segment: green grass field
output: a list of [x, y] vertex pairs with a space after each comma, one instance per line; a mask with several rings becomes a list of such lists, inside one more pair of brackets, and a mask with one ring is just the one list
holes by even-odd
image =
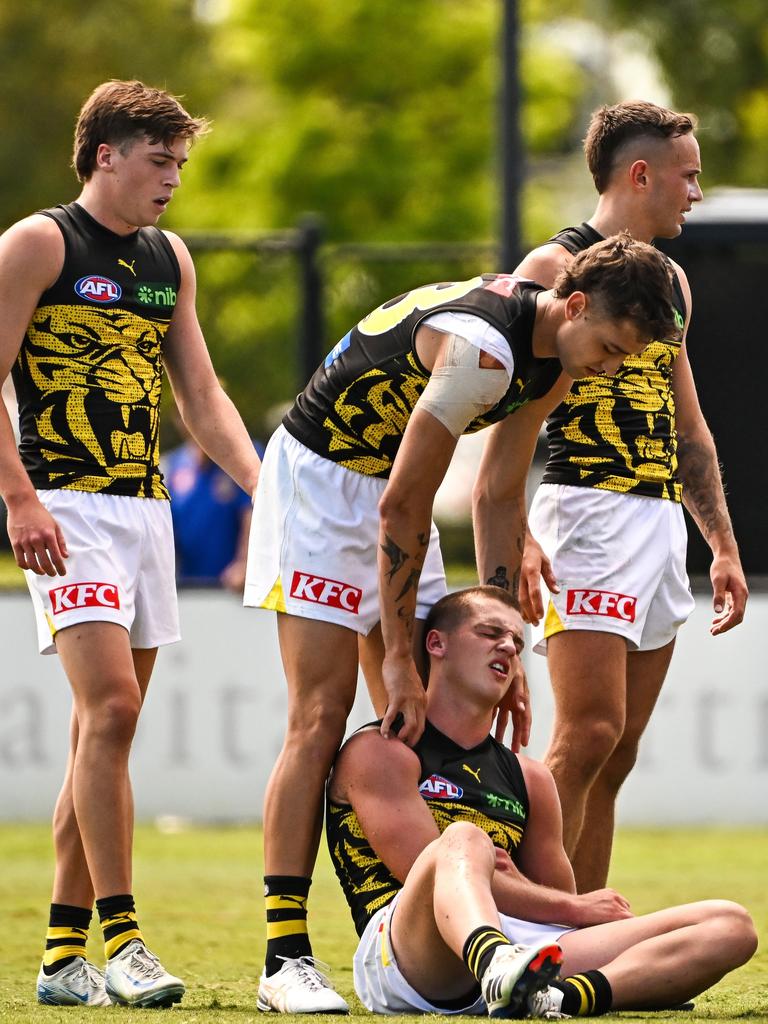
[[[263, 952], [263, 903], [261, 897], [261, 835], [256, 828], [192, 828], [168, 832], [146, 825], [136, 829], [135, 888], [141, 925], [151, 948], [159, 954], [169, 969], [183, 977], [189, 986], [183, 1003], [170, 1012], [177, 1024], [243, 1024], [265, 1018], [256, 1011], [256, 990]], [[624, 831], [618, 836], [611, 883], [626, 894], [638, 914], [668, 904], [713, 897], [733, 898], [749, 908], [761, 932], [761, 949], [752, 962], [698, 999], [694, 1013], [621, 1014], [625, 1020], [705, 1021], [768, 1020], [768, 888], [765, 881], [768, 864], [768, 831], [664, 831]], [[0, 906], [2, 910], [3, 952], [0, 973], [0, 1022], [10, 1024], [62, 1021], [99, 1012], [113, 1017], [154, 1012], [113, 1008], [97, 1011], [40, 1007], [34, 1000], [34, 985], [46, 926], [52, 862], [48, 828], [43, 825], [0, 825]], [[323, 847], [310, 899], [310, 923], [316, 955], [330, 963], [336, 985], [351, 1004], [353, 1017], [370, 1017], [352, 995], [351, 960], [356, 941], [349, 916]], [[91, 956], [101, 963], [100, 942], [92, 941]]]

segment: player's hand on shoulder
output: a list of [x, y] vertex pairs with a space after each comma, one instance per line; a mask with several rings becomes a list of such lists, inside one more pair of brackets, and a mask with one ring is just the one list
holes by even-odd
[[618, 892], [609, 888], [604, 888], [576, 896], [577, 913], [575, 923], [580, 927], [601, 924], [633, 917], [629, 902]]
[[384, 738], [391, 739], [396, 737], [409, 746], [413, 746], [420, 738], [424, 730], [426, 711], [426, 691], [412, 658], [394, 658], [385, 656], [382, 668], [382, 675], [388, 698], [388, 704], [381, 726], [381, 734]]
[[724, 633], [743, 621], [748, 597], [748, 587], [739, 558], [736, 554], [714, 557], [710, 571], [713, 593], [714, 616], [710, 632], [714, 636]]
[[37, 575], [62, 576], [66, 574], [65, 560], [68, 556], [66, 542], [60, 527], [53, 517], [34, 495], [19, 502], [9, 501], [7, 527], [17, 565], [22, 569], [29, 570]]

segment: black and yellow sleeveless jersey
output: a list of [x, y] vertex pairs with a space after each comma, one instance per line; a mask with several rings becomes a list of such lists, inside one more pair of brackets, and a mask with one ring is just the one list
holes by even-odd
[[[672, 368], [681, 346], [680, 340], [654, 340], [641, 355], [630, 355], [613, 377], [593, 377], [576, 380], [565, 399], [550, 416], [547, 426], [549, 456], [542, 482], [592, 487], [645, 496], [681, 501], [682, 487], [677, 478], [677, 446], [674, 419], [674, 399], [671, 383]], [[573, 255], [603, 239], [589, 224], [565, 229], [549, 240], [560, 244]], [[674, 299], [676, 320], [682, 329], [685, 321], [686, 307], [679, 280], [674, 276]]]
[[170, 243], [159, 229], [147, 226], [128, 236], [118, 236], [97, 222], [77, 202], [42, 212], [57, 222], [65, 241], [65, 259], [59, 279], [40, 297], [12, 371], [19, 406], [22, 461], [34, 485], [40, 489], [66, 489], [142, 497], [169, 498], [159, 470], [158, 431], [163, 368], [161, 343], [170, 323], [180, 284], [180, 268]]
[[[529, 812], [527, 789], [517, 757], [490, 736], [477, 746], [467, 750], [456, 744], [427, 721], [424, 733], [414, 748], [421, 762], [419, 788], [441, 832], [454, 821], [470, 821], [487, 833], [495, 845], [508, 852], [513, 861], [523, 836]], [[335, 804], [329, 798], [326, 813], [326, 836], [332, 861], [351, 911], [358, 934], [362, 933], [371, 917], [394, 898], [401, 885], [371, 847], [352, 808], [348, 805]]]
[[431, 284], [406, 293], [382, 305], [356, 325], [329, 353], [282, 422], [287, 430], [310, 450], [344, 467], [366, 475], [387, 478], [412, 412], [431, 375], [418, 359], [414, 343], [416, 329], [428, 317], [443, 310], [475, 314], [495, 327], [509, 344], [514, 362], [513, 378], [505, 396], [493, 409], [472, 421], [464, 432], [469, 434], [498, 421], [549, 390], [561, 372], [559, 360], [535, 358], [531, 351], [538, 285], [506, 275], [485, 274], [466, 281]]

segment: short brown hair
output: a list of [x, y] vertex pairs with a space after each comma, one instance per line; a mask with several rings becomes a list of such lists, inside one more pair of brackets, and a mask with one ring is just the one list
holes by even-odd
[[641, 138], [661, 140], [682, 136], [695, 130], [697, 123], [695, 116], [689, 113], [678, 113], [645, 101], [629, 101], [610, 106], [605, 105], [596, 110], [592, 115], [584, 142], [586, 160], [597, 190], [601, 195], [606, 189], [619, 152], [627, 143]]
[[680, 336], [679, 317], [673, 304], [672, 268], [667, 258], [651, 245], [634, 239], [626, 230], [599, 242], [582, 251], [557, 275], [552, 292], [558, 298], [566, 298], [574, 292], [584, 292], [597, 306], [597, 315], [614, 320], [627, 320], [633, 323], [644, 337], [651, 339], [674, 339]]
[[474, 597], [489, 597], [520, 613], [518, 599], [508, 591], [499, 587], [487, 585], [479, 585], [447, 594], [433, 605], [428, 614], [424, 626], [424, 634], [425, 640], [431, 630], [435, 629], [450, 633], [466, 620], [471, 612]]
[[193, 118], [182, 106], [178, 99], [165, 91], [147, 86], [139, 81], [111, 80], [98, 86], [84, 102], [77, 120], [72, 164], [81, 182], [87, 181], [92, 175], [96, 165], [96, 153], [100, 144], [107, 143], [120, 147], [129, 146], [145, 135], [152, 144], [160, 142], [168, 145], [176, 138], [192, 140], [205, 133], [210, 126], [205, 118]]

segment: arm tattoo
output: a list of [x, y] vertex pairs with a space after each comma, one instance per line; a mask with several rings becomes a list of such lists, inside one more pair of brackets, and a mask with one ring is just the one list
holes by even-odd
[[709, 538], [713, 532], [722, 531], [732, 535], [732, 527], [726, 504], [724, 490], [721, 477], [721, 468], [713, 449], [696, 441], [690, 441], [681, 436], [678, 439], [678, 470], [680, 479], [683, 484], [684, 503], [688, 509], [697, 519], [705, 539]]
[[494, 575], [487, 579], [486, 584], [490, 586], [495, 586], [505, 590], [509, 591], [510, 587], [510, 582], [507, 575], [507, 567], [502, 565], [496, 568]]
[[385, 555], [389, 560], [390, 568], [387, 574], [390, 582], [392, 581], [394, 576], [405, 564], [409, 555], [395, 543], [392, 538], [386, 535], [386, 543], [381, 545], [381, 549]]
[[411, 589], [417, 588], [420, 575], [419, 570], [413, 569], [408, 576], [400, 592], [396, 597], [396, 601], [400, 601]]

